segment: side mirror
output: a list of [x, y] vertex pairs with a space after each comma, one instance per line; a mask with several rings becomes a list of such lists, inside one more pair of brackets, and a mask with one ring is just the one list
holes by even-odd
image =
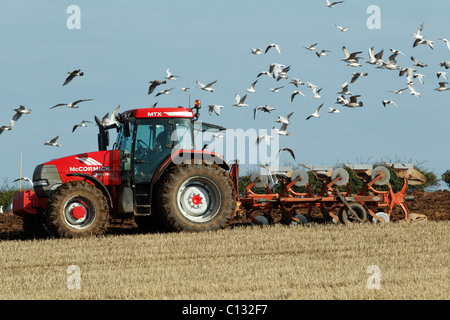
[[129, 121], [125, 121], [123, 125], [124, 125], [124, 130], [123, 128], [124, 136], [126, 137], [130, 137], [131, 135], [131, 123]]

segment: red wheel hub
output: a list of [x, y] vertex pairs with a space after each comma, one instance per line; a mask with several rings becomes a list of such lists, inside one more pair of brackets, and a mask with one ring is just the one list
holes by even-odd
[[192, 198], [192, 202], [194, 205], [198, 205], [201, 204], [202, 200], [202, 198], [198, 195], [194, 195]]
[[73, 208], [71, 213], [74, 218], [77, 219], [81, 219], [85, 217], [86, 213], [86, 211], [84, 207], [80, 206], [77, 206]]

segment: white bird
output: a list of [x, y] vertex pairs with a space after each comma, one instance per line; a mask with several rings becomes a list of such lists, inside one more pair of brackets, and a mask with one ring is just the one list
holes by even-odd
[[294, 160], [296, 160], [294, 152], [291, 148], [287, 147], [282, 147], [284, 148], [281, 148], [277, 154], [277, 156], [276, 156], [277, 158], [282, 151], [286, 151], [290, 153]]
[[85, 73], [80, 71], [82, 70], [78, 69], [70, 72], [66, 72], [70, 75], [65, 79], [65, 83], [64, 81], [63, 86], [67, 85], [70, 82], [77, 76], [83, 76], [84, 74]]
[[258, 55], [262, 54], [262, 50], [259, 48], [250, 48], [252, 54]]
[[272, 73], [271, 73], [267, 71], [261, 71], [257, 76], [257, 78], [261, 76], [262, 75], [266, 75], [272, 78], [273, 78], [273, 77]]
[[288, 82], [294, 85], [298, 88], [299, 85], [305, 85], [305, 83], [299, 79], [297, 78], [292, 78], [290, 82]]
[[340, 30], [338, 31], [344, 32], [348, 30], [348, 28], [347, 27], [343, 27], [335, 24], [333, 25], [338, 29]]
[[237, 92], [235, 95], [235, 101], [236, 101], [234, 105], [233, 103], [233, 106], [240, 107], [245, 107], [249, 105], [245, 104], [245, 101], [247, 97], [247, 94], [245, 95], [241, 98]]
[[416, 39], [413, 44], [413, 47], [415, 47], [421, 44], [425, 44], [429, 46], [432, 49], [434, 49], [433, 45], [434, 43], [434, 41], [423, 38], [424, 39]]
[[421, 94], [414, 89], [411, 85], [408, 85], [409, 91], [410, 89], [410, 94], [415, 96], [419, 98]]
[[447, 46], [447, 47], [450, 51], [450, 41], [448, 39], [444, 38], [438, 38], [441, 40], [445, 42]]
[[445, 72], [439, 71], [438, 73], [437, 71], [437, 75], [436, 73], [438, 80], [441, 75], [444, 79], [448, 79], [447, 77], [447, 73]]
[[206, 85], [203, 84], [198, 81], [195, 82], [199, 85], [199, 87], [200, 89], [208, 92], [214, 92], [214, 88], [213, 90], [212, 85], [213, 85], [218, 81], [216, 80]]
[[262, 135], [261, 135], [257, 137], [256, 144], [257, 145], [262, 141], [264, 140], [268, 146], [269, 144], [270, 146], [271, 140], [272, 138], [273, 140], [273, 137], [268, 135], [264, 135], [266, 134]]
[[300, 94], [301, 95], [305, 97], [306, 97], [306, 95], [300, 91], [298, 90], [297, 90], [293, 92], [291, 96], [291, 103], [292, 103], [295, 97]]
[[290, 132], [285, 131], [287, 130], [288, 124], [284, 123], [282, 123], [281, 127], [279, 128], [281, 129], [279, 129], [274, 126], [272, 129], [273, 129], [275, 133], [279, 135], [290, 136]]
[[160, 95], [169, 95], [171, 91], [172, 90], [175, 88], [169, 88], [171, 89], [166, 89], [159, 92], [154, 96], [156, 97]]
[[344, 82], [341, 86], [341, 91], [339, 92], [337, 92], [337, 94], [346, 95], [353, 95], [353, 93], [349, 92], [348, 83], [349, 82], [345, 81]]
[[416, 59], [412, 56], [411, 55], [411, 59], [414, 63], [413, 65], [415, 66], [422, 67], [422, 68], [427, 66], [427, 64], [421, 62]]
[[12, 110], [16, 112], [16, 114], [20, 114], [20, 116], [19, 117], [24, 114], [29, 114], [31, 113], [31, 109], [27, 109], [25, 106], [21, 105], [19, 106], [21, 107], [17, 108], [16, 108]]
[[409, 88], [404, 88], [402, 89], [397, 90], [393, 91], [389, 91], [394, 93], [397, 94], [401, 94], [407, 89]]
[[344, 106], [352, 108], [358, 107], [362, 107], [364, 102], [360, 101], [358, 103], [357, 98], [361, 96], [359, 95], [355, 95], [350, 97], [348, 102], [344, 104]]
[[277, 78], [280, 73], [283, 72], [283, 67], [284, 69], [285, 65], [277, 63], [271, 63], [269, 66], [269, 71], [272, 75], [273, 78]]
[[171, 80], [177, 80], [175, 79], [179, 77], [180, 76], [175, 75], [170, 72], [170, 69], [167, 69], [166, 72], [167, 75], [165, 77], [166, 79]]
[[422, 23], [418, 28], [416, 32], [412, 34], [414, 39], [418, 39], [420, 40], [424, 39], [424, 35], [423, 37], [422, 32], [424, 25], [424, 23]]
[[255, 108], [254, 109], [254, 119], [256, 119], [256, 115], [257, 111], [262, 111], [268, 113], [269, 113], [274, 110], [276, 110], [276, 108], [271, 107], [267, 105], [263, 105], [265, 106], [258, 106]]
[[337, 100], [335, 103], [338, 104], [345, 104], [349, 102], [349, 100], [344, 97], [346, 96], [342, 95], [339, 97], [338, 95]]
[[61, 103], [54, 106], [49, 109], [52, 109], [56, 107], [63, 106], [68, 106], [70, 108], [79, 108], [78, 104], [82, 102], [88, 101], [92, 101], [94, 99], [79, 99], [81, 100], [77, 100], [71, 103], [65, 104], [66, 103]]
[[340, 111], [339, 110], [335, 108], [329, 107], [329, 109], [328, 113], [340, 113]]
[[[116, 117], [117, 116], [120, 109], [120, 105], [118, 105], [113, 111], [110, 117], [109, 112], [105, 114], [101, 121], [101, 125], [104, 127], [106, 127], [114, 125], [118, 128], [119, 126]], [[156, 107], [157, 101], [156, 103], [151, 107]]]
[[27, 177], [23, 177], [16, 179], [12, 182], [17, 182], [23, 180], [29, 182], [33, 187], [33, 183], [31, 179]]
[[44, 145], [54, 146], [59, 147], [62, 145], [58, 143], [57, 142], [58, 138], [59, 140], [59, 136], [58, 136], [54, 138], [49, 141], [44, 142]]
[[0, 134], [2, 134], [4, 130], [5, 131], [11, 131], [13, 128], [15, 124], [15, 122], [16, 121], [12, 120], [10, 121], [10, 125], [7, 126], [7, 125], [0, 126]]
[[278, 119], [274, 122], [286, 124], [290, 124], [290, 118], [294, 112], [289, 113], [286, 117], [285, 117], [278, 115]]
[[308, 82], [307, 80], [308, 88], [318, 88], [318, 86], [314, 84], [309, 81]]
[[280, 87], [273, 88], [269, 88], [269, 89], [271, 92], [275, 92], [275, 93], [279, 92], [280, 89], [284, 88], [284, 86], [280, 86]]
[[363, 52], [361, 51], [349, 53], [349, 52], [344, 45], [342, 48], [342, 51], [344, 55], [344, 59], [341, 59], [341, 61], [344, 61], [350, 63], [358, 63], [359, 60], [363, 58], [356, 56], [361, 53]]
[[247, 88], [246, 91], [250, 93], [252, 93], [256, 92], [255, 87], [255, 86], [258, 81], [257, 79], [256, 81], [255, 81], [251, 84], [250, 88]]
[[369, 61], [365, 62], [371, 64], [378, 65], [382, 63], [382, 58], [384, 51], [383, 49], [379, 52], [376, 54], [374, 54], [374, 48], [372, 47], [370, 48], [369, 49], [369, 54], [368, 52], [369, 57]]
[[441, 91], [439, 92], [443, 91], [450, 90], [450, 87], [446, 87], [446, 84], [448, 84], [448, 82], [439, 82], [439, 86], [433, 90], [437, 91]]
[[319, 43], [314, 43], [316, 44], [313, 44], [307, 47], [303, 47], [306, 49], [312, 52], [312, 51], [316, 50], [316, 45]]
[[72, 132], [74, 132], [77, 128], [78, 127], [87, 127], [87, 123], [92, 123], [89, 121], [83, 120], [81, 123], [77, 124], [73, 127]]
[[321, 98], [320, 91], [323, 89], [321, 88], [319, 89], [315, 87], [313, 89], [312, 87], [313, 93], [313, 98], [315, 99], [319, 99]]
[[399, 50], [392, 48], [390, 48], [390, 51], [394, 53], [396, 55], [400, 55], [398, 54], [404, 55], [404, 53]]
[[223, 107], [224, 109], [224, 106], [215, 104], [212, 104], [208, 106], [209, 110], [208, 111], [211, 116], [214, 111], [217, 115], [220, 115], [220, 112]]
[[320, 110], [323, 105], [323, 103], [315, 109], [314, 113], [313, 113], [306, 118], [306, 120], [307, 120], [314, 117], [317, 118], [319, 118], [320, 117], [319, 112]]
[[412, 68], [401, 68], [399, 72], [399, 76], [404, 76], [402, 75], [406, 74], [407, 82], [407, 84], [411, 84], [413, 82], [412, 80], [413, 74], [416, 70]]
[[415, 73], [414, 75], [413, 73], [413, 78], [418, 78], [419, 82], [423, 84], [424, 82], [424, 80], [423, 80], [425, 76], [425, 75], [417, 73]]
[[269, 44], [265, 50], [264, 54], [265, 53], [266, 54], [267, 53], [269, 49], [274, 48], [278, 51], [279, 54], [281, 54], [281, 50], [279, 45], [277, 44], [272, 43], [270, 44]]
[[185, 92], [187, 92], [191, 89], [193, 88], [191, 87], [180, 87], [179, 89]]
[[151, 84], [148, 89], [148, 95], [150, 95], [154, 90], [157, 86], [167, 83], [166, 82], [165, 80], [152, 80], [154, 81], [149, 81], [150, 85]]
[[450, 67], [450, 61], [445, 61], [441, 63], [440, 64], [441, 67], [445, 67], [445, 69], [449, 69]]
[[326, 53], [330, 52], [331, 52], [331, 51], [324, 49], [323, 48], [320, 52], [316, 52], [317, 57], [320, 58], [321, 56], [325, 56], [329, 55]]
[[355, 72], [357, 73], [353, 73], [353, 76], [351, 80], [351, 83], [355, 82], [359, 77], [363, 76], [367, 76], [369, 74], [367, 73]]
[[385, 108], [387, 104], [392, 104], [396, 106], [397, 106], [396, 103], [391, 100], [382, 100], [382, 103]]
[[337, 4], [345, 2], [343, 1], [337, 1], [330, 3], [329, 0], [326, 0], [326, 6], [330, 8], [332, 8]]

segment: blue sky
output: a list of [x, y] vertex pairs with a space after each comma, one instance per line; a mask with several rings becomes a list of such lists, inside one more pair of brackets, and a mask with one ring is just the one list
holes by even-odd
[[[376, 161], [413, 162], [439, 175], [450, 168], [448, 143], [450, 136], [450, 91], [436, 93], [438, 71], [445, 71], [438, 63], [450, 60], [450, 51], [440, 38], [450, 39], [450, 21], [447, 16], [450, 4], [443, 0], [430, 2], [392, 1], [364, 1], [348, 0], [331, 8], [326, 7], [325, 0], [295, 1], [74, 1], [3, 1], [0, 5], [0, 36], [3, 44], [0, 53], [0, 125], [7, 125], [19, 104], [32, 109], [32, 114], [22, 116], [12, 131], [5, 131], [0, 136], [0, 178], [11, 182], [20, 176], [20, 152], [23, 156], [22, 176], [32, 177], [34, 166], [52, 159], [97, 149], [97, 128], [93, 123], [72, 133], [72, 127], [82, 120], [93, 121], [95, 115], [101, 117], [120, 104], [122, 110], [150, 106], [158, 100], [158, 106], [187, 106], [196, 99], [202, 100], [201, 120], [233, 129], [271, 129], [277, 117], [294, 111], [289, 128], [292, 136], [280, 138], [280, 146], [289, 146], [295, 151], [298, 163], [329, 165], [340, 163], [372, 163]], [[429, 65], [425, 68], [414, 68], [425, 76], [423, 84], [414, 79], [420, 99], [407, 93], [396, 95], [388, 91], [406, 87], [406, 77], [400, 77], [398, 71], [382, 70], [366, 63], [368, 50], [372, 45], [376, 53], [384, 48], [384, 60], [390, 55], [390, 47], [405, 53], [397, 57], [398, 65], [412, 67], [411, 55]], [[298, 87], [307, 97], [298, 96], [290, 104], [290, 96], [296, 88], [286, 80], [277, 81], [261, 76], [256, 86], [257, 92], [248, 95], [246, 108], [233, 107], [235, 92], [242, 96], [261, 70], [267, 70], [270, 63], [280, 63], [291, 67], [288, 76], [311, 82], [322, 88], [322, 99], [313, 99], [311, 89], [303, 86]], [[147, 95], [148, 80], [163, 79], [167, 67], [180, 78], [159, 88], [196, 87], [196, 80], [206, 84], [217, 79], [214, 94], [194, 88], [188, 93], [178, 90], [163, 96]], [[365, 107], [352, 109], [336, 105], [336, 94], [344, 80], [350, 82], [353, 72], [368, 72], [366, 76], [349, 85], [350, 92], [361, 95]], [[65, 23], [70, 16], [66, 11], [70, 5], [78, 5], [81, 11], [81, 30], [69, 30]], [[343, 62], [342, 45], [351, 52], [362, 51], [362, 67], [349, 67]], [[369, 29], [366, 24], [371, 14], [366, 12], [370, 4], [380, 7], [380, 29]], [[424, 44], [414, 48], [412, 35], [423, 22], [423, 35], [434, 42], [434, 51]], [[54, 104], [86, 98], [95, 99], [81, 104], [79, 109], [57, 108], [49, 110]], [[273, 50], [258, 56], [250, 54], [250, 47], [265, 49], [270, 42], [280, 44], [282, 55]], [[75, 79], [67, 86], [62, 86], [67, 72], [80, 68], [86, 73], [84, 77]], [[318, 42], [317, 48], [330, 50], [329, 56], [319, 58], [302, 47]], [[270, 115], [261, 113], [253, 121], [253, 107], [266, 104], [278, 108]], [[220, 116], [207, 114], [208, 104], [224, 105]], [[58, 134], [62, 145], [59, 149], [42, 144]], [[321, 117], [305, 120], [322, 103]], [[287, 153], [281, 155], [280, 163], [296, 165]], [[397, 105], [382, 106], [381, 99], [392, 99]], [[339, 107], [340, 114], [328, 114], [328, 107]], [[333, 24], [349, 27], [348, 31], [340, 32]], [[277, 93], [268, 92], [274, 86], [285, 86]]]

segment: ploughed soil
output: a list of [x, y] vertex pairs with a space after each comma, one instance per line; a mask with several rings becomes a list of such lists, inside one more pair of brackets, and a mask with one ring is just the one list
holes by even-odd
[[[422, 190], [414, 190], [416, 191], [407, 192], [405, 196], [414, 196], [414, 201], [406, 201], [411, 220], [418, 219], [426, 219], [430, 221], [437, 221], [450, 220], [450, 190], [439, 190], [431, 192], [426, 192]], [[10, 212], [0, 214], [0, 240], [7, 240], [24, 239], [22, 223], [22, 218], [15, 215]], [[115, 220], [110, 222], [108, 234], [125, 234], [138, 233], [139, 231], [132, 218], [125, 220]], [[395, 222], [403, 219], [404, 217], [400, 207], [396, 206], [390, 216], [391, 221]], [[237, 223], [244, 222], [242, 220]]]

